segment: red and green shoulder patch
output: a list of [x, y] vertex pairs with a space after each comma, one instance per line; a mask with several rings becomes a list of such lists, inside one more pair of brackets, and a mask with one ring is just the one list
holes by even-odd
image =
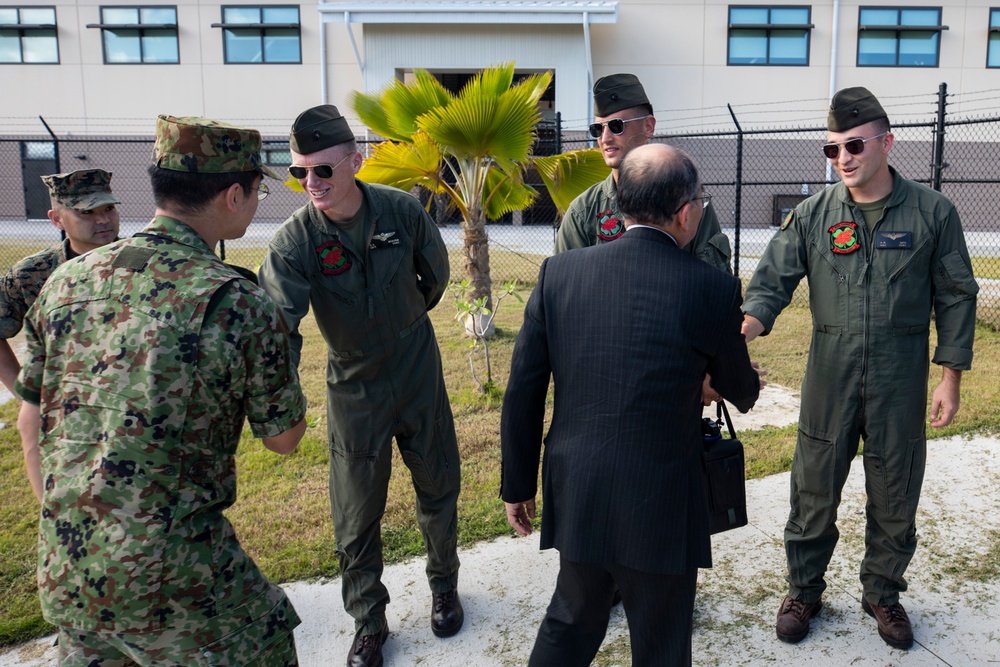
[[625, 229], [623, 222], [617, 217], [612, 209], [608, 209], [597, 214], [597, 236], [599, 242], [607, 242], [618, 238], [624, 233]]
[[339, 241], [329, 241], [316, 248], [320, 264], [321, 271], [325, 274], [330, 275], [338, 275], [349, 269], [351, 265], [344, 250], [343, 244]]
[[780, 230], [784, 230], [790, 225], [794, 218], [795, 211], [793, 209], [788, 212], [780, 226]]
[[836, 224], [829, 228], [828, 232], [830, 235], [831, 251], [837, 254], [847, 254], [855, 252], [860, 248], [860, 241], [857, 232], [857, 223], [850, 221], [844, 221]]

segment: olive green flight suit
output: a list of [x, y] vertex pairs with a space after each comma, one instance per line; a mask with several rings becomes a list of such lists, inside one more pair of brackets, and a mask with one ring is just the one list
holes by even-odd
[[460, 486], [459, 454], [452, 415], [445, 387], [438, 344], [427, 311], [438, 303], [448, 284], [449, 266], [446, 247], [436, 226], [415, 198], [397, 189], [358, 182], [368, 207], [364, 227], [368, 248], [359, 248], [311, 203], [296, 212], [275, 234], [259, 272], [260, 283], [277, 303], [292, 334], [292, 356], [297, 367], [303, 341], [297, 327], [311, 306], [328, 349], [327, 380], [327, 413], [330, 454], [330, 492], [345, 607], [361, 634], [374, 634], [384, 627], [388, 592], [380, 580], [383, 567], [380, 522], [386, 506], [393, 437], [410, 471], [417, 497], [417, 517], [428, 553], [427, 575], [432, 593], [444, 593], [457, 587], [457, 502]]
[[[554, 249], [556, 254], [570, 249], [587, 247], [617, 239], [625, 232], [624, 218], [618, 209], [617, 200], [617, 187], [612, 174], [604, 180], [590, 187], [571, 202], [561, 221], [556, 237]], [[696, 236], [684, 249], [710, 264], [728, 273], [732, 273], [730, 266], [731, 251], [728, 237], [723, 233], [713, 207], [709, 205], [704, 211]]]
[[892, 605], [907, 585], [903, 576], [916, 548], [915, 516], [926, 462], [926, 419], [930, 317], [933, 312], [939, 339], [932, 362], [960, 371], [971, 368], [977, 289], [957, 210], [942, 194], [903, 178], [892, 169], [893, 187], [882, 217], [870, 232], [842, 182], [804, 201], [789, 215], [768, 246], [747, 289], [744, 312], [759, 319], [768, 333], [803, 276], [808, 279], [813, 332], [802, 390], [798, 437], [791, 473], [791, 510], [784, 534], [788, 567], [789, 597], [815, 603], [825, 589], [824, 576], [839, 535], [836, 522], [842, 489], [863, 437], [866, 486], [866, 551], [860, 575], [865, 597], [871, 604]]

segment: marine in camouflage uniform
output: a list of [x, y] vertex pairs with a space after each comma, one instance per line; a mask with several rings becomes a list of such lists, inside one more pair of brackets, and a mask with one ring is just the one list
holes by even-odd
[[[639, 80], [633, 74], [614, 74], [600, 78], [594, 85], [594, 112], [601, 132], [597, 138], [608, 166], [612, 167], [612, 172], [605, 180], [590, 187], [571, 202], [560, 223], [556, 236], [554, 249], [556, 254], [572, 249], [592, 246], [619, 238], [625, 232], [624, 219], [617, 205], [617, 183], [618, 165], [632, 149], [647, 142], [656, 127], [652, 107]], [[728, 237], [723, 233], [713, 207], [709, 205], [705, 210], [696, 237], [684, 248], [716, 268], [731, 273], [730, 265], [731, 251]], [[624, 119], [623, 133], [616, 135], [606, 127], [609, 119]]]
[[356, 637], [348, 657], [348, 665], [381, 665], [381, 646], [387, 635], [385, 611], [390, 596], [380, 577], [383, 569], [380, 524], [387, 500], [393, 437], [411, 473], [417, 501], [417, 516], [428, 555], [426, 574], [432, 594], [431, 626], [437, 636], [447, 636], [460, 630], [464, 616], [456, 590], [459, 565], [457, 553], [457, 500], [460, 489], [460, 462], [451, 409], [443, 379], [439, 348], [428, 314], [445, 292], [449, 275], [448, 255], [441, 235], [417, 199], [399, 189], [362, 183], [354, 178], [362, 163], [350, 127], [334, 105], [324, 105], [304, 111], [292, 125], [290, 142], [295, 164], [288, 169], [301, 182], [312, 201], [292, 215], [274, 235], [259, 271], [260, 283], [278, 304], [292, 333], [294, 357], [298, 363], [301, 341], [297, 328], [311, 307], [327, 346], [327, 423], [330, 453], [329, 487], [345, 609], [355, 620]]
[[62, 242], [25, 258], [16, 263], [0, 280], [0, 380], [12, 392], [20, 365], [8, 341], [21, 331], [25, 315], [56, 266], [87, 251], [116, 239], [119, 228], [119, 215], [116, 205], [120, 203], [110, 189], [112, 173], [97, 169], [88, 169], [61, 174], [46, 175], [41, 177], [48, 189], [52, 208], [48, 212], [49, 219], [64, 235]]
[[930, 320], [933, 313], [939, 339], [931, 361], [942, 366], [942, 380], [932, 395], [931, 426], [947, 426], [958, 409], [960, 372], [971, 367], [978, 291], [957, 210], [943, 195], [902, 177], [886, 163], [893, 140], [886, 114], [876, 98], [864, 88], [848, 88], [833, 96], [828, 122], [831, 143], [824, 149], [843, 180], [801, 203], [790, 213], [768, 246], [747, 289], [744, 307], [747, 338], [769, 332], [803, 277], [808, 279], [813, 331], [802, 389], [798, 436], [791, 472], [791, 509], [784, 533], [790, 590], [778, 614], [776, 634], [785, 642], [799, 642], [809, 631], [809, 619], [820, 610], [826, 570], [838, 539], [837, 512], [843, 486], [862, 437], [867, 496], [865, 541], [866, 552], [860, 568], [864, 610], [877, 618], [880, 636], [893, 647], [908, 648], [913, 640], [911, 625], [898, 597], [908, 587], [904, 575], [917, 545], [915, 518], [926, 461], [926, 424]]
[[[38, 585], [44, 617], [60, 628], [60, 662], [65, 667], [137, 665], [296, 665], [293, 630], [300, 620], [282, 590], [269, 582], [241, 547], [224, 512], [236, 499], [235, 455], [245, 420], [266, 446], [282, 454], [293, 450], [304, 429], [305, 401], [290, 363], [289, 340], [274, 304], [261, 289], [221, 262], [212, 250], [219, 239], [241, 236], [256, 211], [260, 134], [204, 119], [161, 117], [157, 121], [156, 168], [151, 171], [158, 214], [141, 233], [66, 262], [53, 273], [26, 319], [27, 360], [16, 386], [24, 403], [19, 421], [30, 479], [42, 505], [39, 533]], [[222, 191], [180, 213], [177, 204], [186, 200], [185, 178], [213, 178]]]

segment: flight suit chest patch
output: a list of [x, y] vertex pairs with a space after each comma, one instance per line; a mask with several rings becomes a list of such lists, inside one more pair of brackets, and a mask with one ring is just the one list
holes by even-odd
[[614, 240], [621, 236], [625, 230], [623, 222], [617, 217], [612, 209], [608, 209], [597, 214], [597, 235], [599, 241], [609, 241]]
[[339, 241], [327, 241], [315, 249], [318, 256], [321, 272], [327, 275], [338, 275], [344, 272], [350, 268], [352, 264], [348, 259], [343, 244]]
[[912, 249], [912, 232], [888, 231], [880, 231], [876, 233], [875, 247], [879, 249]]
[[857, 224], [852, 221], [843, 221], [835, 224], [827, 230], [830, 235], [831, 251], [837, 254], [849, 254], [857, 251], [860, 247], [860, 240], [857, 233]]
[[400, 238], [395, 238], [396, 232], [394, 231], [393, 231], [376, 234], [373, 236], [368, 249], [372, 250], [397, 246], [400, 244]]

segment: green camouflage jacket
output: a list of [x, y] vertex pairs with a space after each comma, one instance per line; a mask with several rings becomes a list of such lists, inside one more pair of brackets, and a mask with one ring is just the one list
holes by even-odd
[[235, 454], [245, 419], [256, 437], [278, 436], [304, 417], [305, 401], [289, 362], [288, 338], [273, 302], [256, 286], [223, 264], [194, 230], [178, 220], [158, 216], [140, 235], [95, 250], [60, 266], [51, 276], [25, 321], [27, 360], [16, 385], [20, 397], [41, 407], [40, 453], [44, 490], [39, 535], [38, 585], [45, 618], [55, 625], [109, 632], [146, 632], [224, 623], [227, 618], [258, 618], [276, 607], [268, 582], [241, 548], [223, 511], [236, 499]]
[[23, 325], [25, 314], [36, 299], [42, 287], [56, 267], [75, 255], [70, 248], [69, 239], [65, 239], [59, 244], [52, 246], [19, 261], [0, 279], [0, 339], [10, 339], [19, 333]]

